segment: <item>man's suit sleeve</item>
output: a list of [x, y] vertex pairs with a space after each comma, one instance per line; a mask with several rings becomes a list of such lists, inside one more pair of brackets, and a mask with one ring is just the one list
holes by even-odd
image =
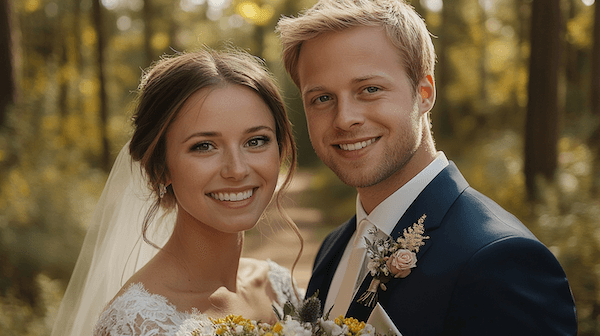
[[577, 325], [575, 308], [568, 283], [564, 272], [556, 259], [549, 250], [537, 240], [520, 237], [507, 237], [488, 244], [473, 255], [459, 276], [449, 309], [449, 314], [446, 325], [452, 334], [469, 335], [564, 335], [577, 335]]

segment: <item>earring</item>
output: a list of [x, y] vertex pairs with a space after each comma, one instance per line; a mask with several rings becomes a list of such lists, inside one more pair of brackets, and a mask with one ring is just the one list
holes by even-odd
[[159, 198], [162, 199], [167, 192], [166, 186], [163, 184], [161, 183], [158, 185], [159, 189]]

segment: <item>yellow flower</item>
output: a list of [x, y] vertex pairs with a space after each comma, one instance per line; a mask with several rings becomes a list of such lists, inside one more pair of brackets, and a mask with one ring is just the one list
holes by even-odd
[[272, 331], [276, 333], [280, 333], [283, 329], [282, 325], [278, 322], [273, 326]]
[[335, 319], [335, 323], [340, 326], [344, 324], [348, 326], [348, 329], [351, 334], [352, 335], [356, 335], [358, 334], [363, 330], [365, 326], [365, 322], [361, 322], [356, 319], [351, 317], [349, 318], [343, 318], [341, 315], [340, 317]]

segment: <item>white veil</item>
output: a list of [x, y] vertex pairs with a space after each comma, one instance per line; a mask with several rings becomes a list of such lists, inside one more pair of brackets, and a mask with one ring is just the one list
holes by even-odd
[[[144, 218], [155, 197], [151, 192], [138, 163], [133, 161], [129, 153], [129, 141], [122, 149], [115, 162], [94, 212], [78, 259], [58, 312], [51, 336], [74, 336], [91, 335], [94, 325], [108, 302], [115, 296], [126, 281], [155, 255], [158, 250], [143, 241], [141, 232]], [[159, 210], [147, 233], [148, 238], [154, 243], [162, 247], [172, 232], [174, 223], [174, 212], [166, 215]]]

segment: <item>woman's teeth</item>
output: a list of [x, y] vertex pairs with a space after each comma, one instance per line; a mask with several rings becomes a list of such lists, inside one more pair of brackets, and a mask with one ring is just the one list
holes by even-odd
[[241, 201], [250, 198], [253, 194], [253, 189], [251, 189], [246, 191], [237, 193], [210, 193], [209, 195], [213, 198], [220, 201]]
[[352, 151], [361, 149], [368, 146], [374, 142], [376, 140], [374, 139], [368, 139], [370, 140], [355, 143], [353, 144], [340, 144], [339, 147], [343, 150], [348, 151]]

